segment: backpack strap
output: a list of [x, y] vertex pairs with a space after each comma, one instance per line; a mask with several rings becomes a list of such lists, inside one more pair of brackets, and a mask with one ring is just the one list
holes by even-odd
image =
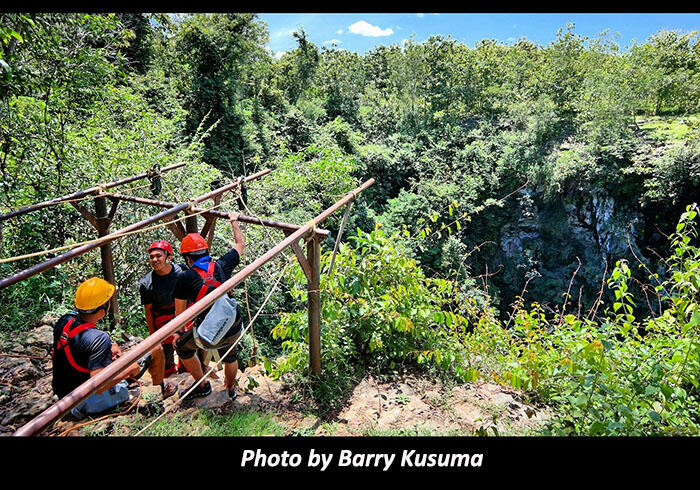
[[71, 317], [71, 319], [67, 321], [63, 328], [61, 335], [52, 353], [52, 360], [55, 353], [63, 348], [67, 359], [73, 368], [84, 373], [90, 373], [89, 369], [81, 366], [76, 362], [70, 351], [69, 340], [73, 338], [80, 333], [91, 328], [96, 328], [94, 324], [87, 322], [80, 324], [73, 328], [71, 328], [77, 317]]

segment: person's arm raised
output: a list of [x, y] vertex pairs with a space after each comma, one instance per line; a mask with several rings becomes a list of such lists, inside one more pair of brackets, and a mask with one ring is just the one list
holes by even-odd
[[229, 216], [232, 227], [235, 244], [234, 249], [238, 251], [241, 256], [245, 247], [245, 240], [244, 236], [242, 232], [238, 221], [239, 213], [233, 212], [229, 212]]

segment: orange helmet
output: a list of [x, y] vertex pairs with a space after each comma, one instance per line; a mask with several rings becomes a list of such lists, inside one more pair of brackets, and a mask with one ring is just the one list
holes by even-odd
[[190, 233], [184, 237], [181, 243], [180, 252], [184, 254], [187, 253], [208, 249], [208, 245], [206, 241], [200, 234], [196, 233]]

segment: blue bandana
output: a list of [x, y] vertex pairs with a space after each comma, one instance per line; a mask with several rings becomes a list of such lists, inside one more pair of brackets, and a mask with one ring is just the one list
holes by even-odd
[[211, 261], [211, 257], [208, 255], [205, 256], [200, 258], [192, 264], [192, 267], [197, 267], [205, 271], [209, 270], [208, 269], [209, 262]]

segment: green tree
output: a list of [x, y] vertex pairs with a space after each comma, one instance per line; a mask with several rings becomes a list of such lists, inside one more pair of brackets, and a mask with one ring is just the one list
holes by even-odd
[[304, 30], [300, 29], [299, 31], [292, 33], [297, 42], [297, 48], [284, 54], [278, 63], [278, 85], [285, 93], [288, 100], [291, 104], [296, 104], [299, 99], [306, 93], [308, 98], [314, 95], [306, 92], [315, 89], [315, 79], [320, 59], [319, 51], [316, 45], [309, 41]]
[[183, 106], [187, 112], [187, 129], [192, 136], [204, 121], [207, 126], [216, 123], [206, 143], [205, 161], [219, 168], [235, 174], [242, 174], [246, 156], [255, 152], [251, 147], [255, 135], [246, 130], [245, 101], [257, 93], [251, 82], [257, 66], [268, 59], [263, 47], [267, 39], [263, 24], [252, 14], [196, 14], [185, 19], [178, 28], [172, 40], [172, 46], [176, 57], [180, 60], [179, 89], [183, 95]]
[[646, 43], [640, 45], [636, 43], [630, 48], [632, 61], [637, 71], [637, 90], [646, 95], [649, 110], [658, 115], [665, 111], [678, 111], [687, 112], [697, 109], [700, 92], [698, 84], [700, 73], [700, 58], [698, 54], [698, 32], [683, 33], [676, 31], [660, 31], [649, 38]]
[[324, 107], [328, 120], [332, 120], [339, 116], [354, 125], [357, 121], [359, 96], [365, 83], [363, 68], [358, 54], [344, 50], [332, 49], [330, 50], [324, 47], [321, 52], [317, 74], [322, 95], [325, 100]]

